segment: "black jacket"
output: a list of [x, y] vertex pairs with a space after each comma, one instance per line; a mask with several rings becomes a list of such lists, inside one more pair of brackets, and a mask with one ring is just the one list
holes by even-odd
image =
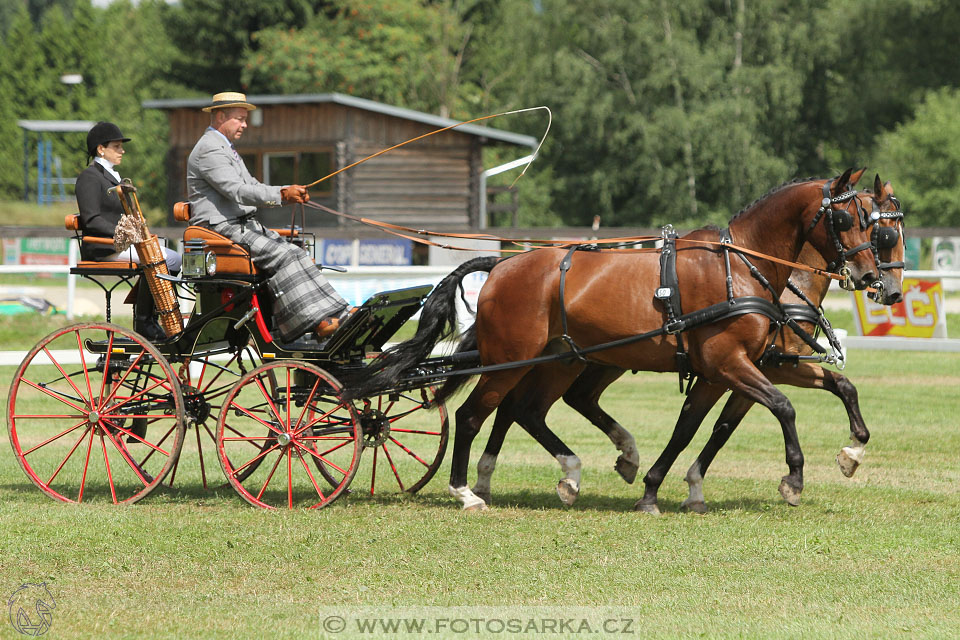
[[[121, 202], [116, 193], [108, 193], [107, 189], [117, 185], [117, 181], [98, 162], [92, 162], [77, 178], [75, 189], [79, 212], [80, 225], [84, 235], [114, 238], [115, 227], [119, 222], [123, 213]], [[85, 260], [99, 260], [113, 253], [113, 248], [107, 245], [81, 244], [81, 258]]]

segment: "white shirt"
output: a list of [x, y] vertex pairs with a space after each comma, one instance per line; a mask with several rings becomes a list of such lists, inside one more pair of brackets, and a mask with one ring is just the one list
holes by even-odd
[[117, 171], [114, 168], [115, 165], [111, 163], [103, 157], [97, 157], [93, 160], [98, 163], [119, 182], [121, 181], [121, 178]]

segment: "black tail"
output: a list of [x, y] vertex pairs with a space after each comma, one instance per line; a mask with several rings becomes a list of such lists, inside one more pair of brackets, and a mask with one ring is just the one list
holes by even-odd
[[[437, 392], [435, 399], [436, 403], [444, 402], [461, 388], [472, 376], [468, 375], [457, 375], [454, 373], [449, 376]], [[476, 331], [476, 325], [472, 325], [461, 335], [461, 340], [455, 352], [460, 353], [477, 350], [478, 345]], [[474, 366], [474, 363], [469, 363], [461, 366], [466, 367]]]
[[501, 259], [496, 256], [474, 258], [462, 264], [442, 280], [428, 297], [422, 309], [418, 328], [414, 337], [385, 351], [367, 370], [366, 380], [348, 395], [353, 398], [368, 397], [394, 387], [401, 381], [403, 373], [427, 357], [438, 342], [454, 333], [457, 327], [456, 304], [456, 294], [464, 277], [470, 273], [481, 271], [489, 272]]

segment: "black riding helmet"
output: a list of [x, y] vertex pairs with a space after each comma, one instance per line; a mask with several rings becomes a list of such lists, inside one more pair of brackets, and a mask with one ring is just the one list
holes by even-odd
[[123, 135], [118, 126], [110, 122], [101, 121], [95, 124], [88, 133], [86, 141], [88, 157], [97, 157], [97, 146], [104, 145], [112, 141], [129, 142], [131, 139]]

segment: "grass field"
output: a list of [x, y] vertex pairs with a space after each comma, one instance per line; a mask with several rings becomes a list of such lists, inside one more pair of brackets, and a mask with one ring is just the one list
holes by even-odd
[[[349, 613], [363, 610], [383, 617], [409, 615], [413, 607], [445, 607], [426, 611], [474, 612], [446, 607], [487, 607], [499, 615], [523, 616], [534, 606], [575, 615], [603, 610], [630, 621], [593, 636], [833, 638], [957, 637], [960, 596], [960, 436], [955, 413], [960, 407], [960, 355], [855, 351], [845, 372], [859, 387], [862, 410], [872, 435], [864, 464], [853, 479], [842, 478], [833, 457], [847, 441], [847, 420], [839, 401], [821, 392], [790, 389], [806, 458], [806, 487], [800, 507], [787, 507], [776, 490], [785, 469], [781, 432], [767, 411], [753, 411], [710, 470], [704, 486], [710, 512], [703, 517], [678, 510], [687, 490], [682, 475], [710, 432], [706, 426], [675, 466], [660, 491], [662, 518], [632, 512], [643, 485], [626, 486], [612, 468], [617, 453], [602, 435], [564, 407], [554, 408], [549, 422], [584, 461], [583, 489], [575, 507], [562, 508], [553, 489], [561, 474], [555, 462], [519, 429], [509, 435], [493, 482], [494, 507], [485, 513], [462, 513], [446, 492], [447, 459], [437, 477], [415, 497], [386, 492], [371, 498], [360, 489], [322, 511], [266, 512], [249, 507], [228, 489], [202, 490], [198, 466], [188, 450], [176, 484], [131, 507], [56, 504], [27, 481], [6, 444], [0, 454], [0, 594], [10, 595], [23, 584], [45, 582], [56, 603], [48, 638], [144, 637], [415, 637], [409, 633], [359, 633]], [[682, 401], [673, 375], [637, 374], [615, 384], [603, 403], [637, 437], [643, 474], [665, 444]], [[326, 633], [329, 612], [346, 610], [347, 632]], [[13, 368], [0, 368], [4, 406]], [[8, 622], [0, 621], [0, 637], [20, 637]], [[473, 467], [487, 435], [486, 429], [474, 445]], [[475, 634], [447, 632], [429, 637], [483, 637]]]

